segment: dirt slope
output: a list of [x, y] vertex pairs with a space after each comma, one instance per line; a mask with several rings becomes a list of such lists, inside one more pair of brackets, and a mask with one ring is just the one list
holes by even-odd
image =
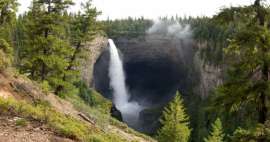
[[[37, 84], [33, 83], [32, 81], [24, 77], [14, 76], [10, 75], [10, 73], [0, 73], [0, 97], [5, 98], [14, 98], [17, 100], [24, 100], [30, 103], [32, 103], [39, 100], [48, 101], [55, 110], [78, 119], [90, 125], [95, 127], [94, 121], [93, 121], [81, 112], [75, 109], [71, 103], [66, 100], [62, 99], [51, 93], [47, 94], [41, 91]], [[16, 117], [8, 116], [0, 116], [0, 142], [61, 142], [72, 142], [73, 140], [62, 138], [56, 135], [45, 126], [42, 124], [35, 122], [31, 122], [26, 125], [28, 126], [20, 127], [16, 127]], [[141, 142], [145, 142], [150, 141], [127, 132], [115, 126], [111, 125], [108, 128], [109, 132], [119, 136], [124, 139], [128, 142], [136, 141]]]
[[25, 125], [27, 126], [18, 126], [16, 125], [16, 121], [21, 118], [15, 117], [10, 117], [0, 116], [0, 142], [72, 142], [74, 141], [66, 138], [62, 138], [58, 136], [57, 136], [45, 126], [39, 123], [35, 122], [32, 122]]

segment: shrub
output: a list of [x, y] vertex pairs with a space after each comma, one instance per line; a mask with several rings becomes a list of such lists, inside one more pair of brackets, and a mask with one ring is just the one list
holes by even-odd
[[18, 118], [15, 122], [16, 126], [21, 126], [23, 127], [27, 126], [28, 122], [26, 119], [20, 118], [19, 120]]
[[112, 105], [110, 101], [106, 99], [100, 94], [94, 90], [89, 88], [88, 87], [83, 81], [79, 82], [75, 85], [79, 88], [79, 95], [82, 100], [88, 105], [92, 107], [98, 108], [100, 110], [104, 113], [108, 113], [109, 115], [110, 110]]

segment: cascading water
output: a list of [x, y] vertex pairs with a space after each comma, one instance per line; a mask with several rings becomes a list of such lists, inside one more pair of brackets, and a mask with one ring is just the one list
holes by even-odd
[[121, 112], [124, 122], [125, 122], [129, 125], [134, 127], [138, 126], [138, 122], [139, 114], [142, 109], [142, 107], [138, 105], [138, 103], [130, 101], [130, 95], [125, 83], [125, 75], [122, 62], [117, 49], [112, 39], [109, 39], [110, 51], [110, 63], [109, 68], [110, 86], [112, 87], [113, 93], [113, 102], [118, 110]]

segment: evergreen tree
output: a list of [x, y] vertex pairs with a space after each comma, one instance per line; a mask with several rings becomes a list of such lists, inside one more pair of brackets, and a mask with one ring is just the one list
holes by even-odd
[[[98, 24], [96, 20], [97, 16], [101, 13], [99, 12], [98, 12], [96, 8], [93, 8], [91, 4], [91, 0], [90, 0], [83, 4], [82, 5], [83, 9], [82, 13], [79, 12], [78, 14], [70, 15], [70, 35], [71, 33], [70, 38], [71, 44], [74, 48], [74, 50], [69, 59], [68, 64], [66, 71], [72, 73], [70, 74], [65, 74], [63, 78], [63, 82], [68, 80], [74, 82], [75, 82], [79, 81], [80, 77], [79, 78], [80, 73], [78, 69], [79, 64], [82, 59], [83, 61], [85, 55], [82, 53], [88, 53], [84, 51], [88, 50], [83, 46], [88, 42], [92, 42], [90, 41], [93, 40], [97, 33], [99, 29], [98, 28]], [[56, 93], [63, 90], [65, 86], [59, 85], [56, 89]]]
[[[239, 125], [244, 124], [243, 126], [248, 129], [256, 127], [257, 123], [264, 125], [268, 118], [268, 108], [267, 104], [269, 101], [269, 91], [270, 87], [269, 83], [270, 59], [269, 52], [270, 54], [270, 45], [269, 14], [269, 10], [262, 4], [261, 0], [256, 0], [253, 6], [229, 8], [231, 9], [225, 9], [218, 15], [215, 18], [228, 25], [235, 25], [234, 32], [229, 41], [229, 45], [225, 50], [227, 67], [228, 71], [224, 84], [218, 88], [217, 93], [218, 96], [215, 104], [232, 112], [239, 112], [242, 116]], [[264, 142], [265, 138], [258, 138], [257, 142]]]
[[16, 13], [18, 4], [16, 0], [1, 0], [0, 3], [0, 70], [2, 70], [6, 68], [11, 64], [13, 56], [12, 40], [12, 27], [16, 18]]
[[[261, 5], [257, 5], [258, 0], [257, 0], [253, 6], [237, 10], [233, 9], [232, 8], [230, 12], [236, 15], [241, 15], [242, 20], [238, 20], [238, 27], [233, 35], [230, 39], [229, 47], [225, 50], [228, 66], [228, 73], [224, 85], [219, 87], [218, 92], [222, 96], [217, 100], [223, 107], [228, 108], [232, 111], [236, 111], [240, 109], [246, 108], [251, 105], [256, 106], [258, 114], [258, 123], [264, 124], [267, 118], [267, 114], [268, 110], [266, 103], [268, 101], [267, 94], [269, 87], [269, 68], [270, 62], [269, 58], [270, 48], [270, 32], [267, 26], [266, 17], [267, 12], [265, 8]], [[229, 17], [231, 16], [224, 16], [222, 12], [219, 16]], [[223, 11], [227, 13], [229, 11]], [[244, 15], [250, 15], [245, 17]]]
[[189, 117], [186, 115], [183, 104], [183, 101], [179, 92], [178, 93], [177, 91], [176, 96], [173, 101], [169, 103], [168, 108], [167, 106], [163, 112], [163, 117], [160, 121], [162, 125], [161, 129], [158, 131], [158, 135], [157, 137], [158, 141], [163, 142], [188, 142], [190, 135], [191, 131], [189, 128]]
[[212, 125], [212, 129], [210, 135], [205, 139], [203, 140], [206, 142], [223, 142], [224, 138], [223, 130], [222, 125], [222, 123], [220, 119], [218, 118]]
[[[74, 50], [69, 43], [66, 31], [66, 27], [68, 20], [64, 14], [67, 8], [72, 4], [72, 0], [34, 0], [32, 3], [32, 7], [26, 16], [27, 38], [25, 46], [21, 54], [22, 60], [20, 64], [22, 72], [30, 75], [29, 77], [40, 82], [46, 86], [50, 85], [53, 90], [59, 94], [74, 93], [75, 89], [72, 80], [68, 80], [64, 81], [63, 78], [64, 76], [73, 74], [73, 72], [66, 69], [69, 65], [70, 58], [73, 54]], [[65, 91], [61, 92], [56, 91], [58, 86], [62, 86]]]
[[2, 25], [8, 23], [9, 23], [15, 19], [16, 17], [17, 6], [18, 6], [17, 0], [1, 0], [0, 3], [0, 25]]

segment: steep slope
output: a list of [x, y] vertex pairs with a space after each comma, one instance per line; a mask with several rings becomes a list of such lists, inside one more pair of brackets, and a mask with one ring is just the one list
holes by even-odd
[[[29, 142], [34, 141], [57, 141], [93, 141], [97, 140], [102, 141], [122, 142], [137, 141], [144, 142], [155, 141], [130, 129], [125, 125], [112, 118], [108, 115], [102, 115], [107, 117], [106, 119], [108, 123], [106, 126], [101, 126], [95, 118], [97, 114], [101, 115], [98, 109], [93, 108], [81, 103], [80, 106], [75, 104], [74, 98], [70, 99], [62, 99], [51, 93], [46, 93], [40, 89], [39, 85], [26, 78], [26, 77], [14, 75], [11, 73], [0, 73], [0, 117], [1, 121], [0, 126], [0, 141], [10, 142], [25, 141]], [[83, 101], [77, 100], [78, 103]], [[77, 109], [81, 107], [81, 110]]]

